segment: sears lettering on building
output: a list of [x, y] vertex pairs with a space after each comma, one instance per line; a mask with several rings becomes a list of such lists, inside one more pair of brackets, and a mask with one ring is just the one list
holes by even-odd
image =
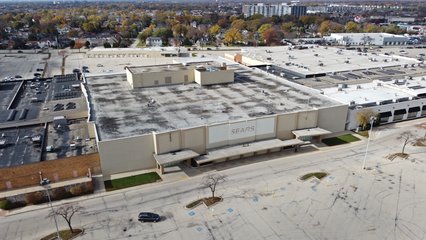
[[231, 132], [232, 135], [241, 134], [249, 132], [254, 132], [255, 130], [255, 126], [246, 126], [248, 127], [236, 128], [232, 129]]

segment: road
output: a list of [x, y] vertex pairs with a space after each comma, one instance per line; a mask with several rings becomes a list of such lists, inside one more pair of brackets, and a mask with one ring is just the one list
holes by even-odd
[[[426, 208], [425, 148], [408, 145], [405, 151], [410, 154], [408, 160], [396, 159], [391, 161], [386, 158], [387, 154], [401, 151], [402, 145], [398, 137], [404, 131], [410, 130], [419, 136], [424, 136], [424, 130], [417, 130], [413, 125], [422, 121], [416, 120], [376, 129], [371, 140], [367, 162], [368, 170], [361, 170], [366, 141], [360, 141], [342, 146], [322, 149], [317, 152], [307, 148], [296, 154], [288, 152], [271, 154], [248, 164], [250, 159], [219, 164], [203, 168], [204, 173], [217, 172], [227, 176], [227, 181], [218, 187], [217, 194], [223, 196], [223, 201], [209, 209], [203, 206], [188, 210], [183, 207], [193, 200], [210, 195], [208, 189], [200, 189], [202, 174], [193, 176], [181, 181], [158, 183], [115, 192], [89, 196], [73, 199], [85, 208], [84, 212], [74, 217], [73, 226], [85, 228], [85, 234], [77, 239], [426, 239], [426, 219], [424, 215]], [[54, 223], [52, 219], [47, 219], [48, 207], [0, 218], [0, 239], [37, 239], [54, 231]], [[160, 213], [163, 217], [163, 221], [156, 223], [140, 223], [136, 221], [137, 213], [142, 210]], [[330, 174], [322, 180], [299, 181], [298, 177], [311, 171], [324, 171]], [[65, 222], [59, 218], [60, 228], [66, 228]]]

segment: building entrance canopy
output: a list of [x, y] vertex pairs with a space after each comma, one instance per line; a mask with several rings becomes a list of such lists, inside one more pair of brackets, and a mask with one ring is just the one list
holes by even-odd
[[159, 165], [163, 167], [186, 160], [197, 157], [201, 154], [199, 154], [189, 149], [185, 149], [185, 150], [163, 154], [154, 154], [154, 157], [158, 164]]
[[298, 139], [303, 139], [311, 137], [315, 137], [325, 135], [333, 133], [329, 131], [321, 128], [316, 127], [318, 128], [312, 128], [297, 130], [292, 131], [292, 132], [296, 137]]
[[232, 146], [209, 150], [208, 154], [197, 157], [195, 160], [197, 164], [201, 164], [217, 160], [235, 157], [257, 152], [264, 151], [275, 148], [290, 147], [306, 144], [304, 141], [297, 139], [284, 140], [284, 141], [277, 139], [273, 139], [269, 140], [255, 142]]

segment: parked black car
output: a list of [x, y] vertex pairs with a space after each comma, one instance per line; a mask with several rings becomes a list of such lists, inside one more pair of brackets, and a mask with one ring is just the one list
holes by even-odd
[[143, 222], [157, 222], [161, 219], [159, 215], [154, 213], [148, 212], [140, 212], [138, 216], [138, 221]]

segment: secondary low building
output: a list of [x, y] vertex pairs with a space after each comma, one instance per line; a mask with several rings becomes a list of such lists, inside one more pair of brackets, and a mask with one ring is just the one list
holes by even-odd
[[324, 89], [323, 90], [324, 95], [349, 105], [348, 115], [346, 125], [346, 130], [353, 130], [358, 128], [360, 124], [358, 120], [358, 115], [368, 112], [377, 116], [377, 123], [384, 124], [422, 117], [426, 116], [426, 76], [422, 76], [409, 79], [400, 79], [385, 81], [375, 81], [370, 83], [354, 85], [347, 85]]
[[373, 45], [379, 46], [394, 45], [405, 45], [409, 42], [409, 38], [402, 35], [397, 35], [385, 33], [331, 33], [329, 37], [326, 37], [327, 40], [336, 42], [341, 45], [368, 45], [366, 46]]
[[377, 68], [377, 69], [396, 66], [419, 64], [421, 62], [414, 59], [393, 55], [388, 55], [373, 53], [364, 53], [355, 51], [340, 49], [332, 47], [313, 45], [302, 45], [298, 46], [263, 47], [251, 48], [243, 48], [240, 53], [232, 54], [225, 54], [226, 58], [250, 67], [264, 67], [266, 71], [290, 80], [295, 79], [319, 77], [340, 72], [372, 69]]

